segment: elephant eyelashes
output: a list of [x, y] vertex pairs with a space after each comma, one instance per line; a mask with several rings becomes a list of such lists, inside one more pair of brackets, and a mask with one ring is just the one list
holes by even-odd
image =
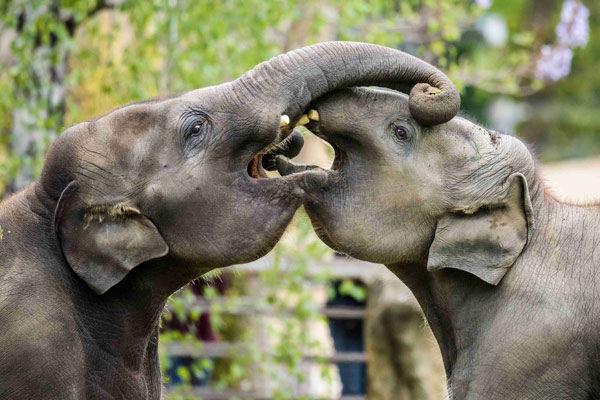
[[186, 129], [188, 137], [189, 136], [196, 136], [196, 137], [202, 134], [206, 125], [207, 125], [208, 121], [208, 119], [204, 119], [200, 120], [196, 119], [192, 119], [194, 120], [188, 122], [186, 125], [187, 125]]
[[181, 117], [181, 129], [184, 135], [189, 136], [197, 136], [201, 134], [209, 121], [209, 117], [203, 111], [195, 109], [189, 109], [185, 111]]
[[210, 119], [204, 112], [197, 110], [188, 110], [182, 115], [180, 125], [180, 142], [181, 148], [184, 153], [188, 153], [198, 146], [203, 142], [210, 124]]

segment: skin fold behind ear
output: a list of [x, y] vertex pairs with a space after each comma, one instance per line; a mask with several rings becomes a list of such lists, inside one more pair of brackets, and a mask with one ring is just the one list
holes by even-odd
[[524, 249], [533, 228], [531, 206], [526, 180], [521, 174], [512, 174], [507, 181], [508, 187], [503, 197], [498, 199], [490, 199], [490, 203], [466, 212], [452, 212], [445, 215], [438, 221], [434, 239], [430, 248], [427, 267], [430, 272], [446, 268], [453, 268], [468, 272], [493, 285], [498, 285], [501, 280]]
[[169, 248], [153, 223], [133, 208], [120, 205], [113, 205], [97, 207], [90, 211], [75, 192], [61, 197], [57, 210], [57, 217], [55, 222], [58, 238], [67, 261], [75, 273], [97, 294], [103, 294], [123, 279], [128, 272], [143, 262], [166, 255]]

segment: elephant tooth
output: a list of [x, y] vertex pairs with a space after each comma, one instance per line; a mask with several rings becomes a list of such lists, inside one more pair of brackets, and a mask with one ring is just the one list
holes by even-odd
[[313, 121], [319, 121], [319, 115], [317, 110], [313, 109], [310, 109], [308, 113], [308, 118]]
[[305, 125], [310, 122], [310, 121], [307, 115], [305, 114], [304, 113], [296, 124], [296, 126], [301, 126]]
[[280, 119], [280, 127], [286, 126], [290, 123], [290, 119], [289, 116], [285, 115], [282, 115]]

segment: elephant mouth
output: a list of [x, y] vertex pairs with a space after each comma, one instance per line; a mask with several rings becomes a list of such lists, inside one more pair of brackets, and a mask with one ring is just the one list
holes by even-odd
[[347, 154], [345, 151], [335, 144], [328, 141], [326, 137], [323, 135], [324, 136], [319, 136], [321, 137], [331, 145], [334, 151], [334, 159], [332, 164], [330, 168], [331, 171], [337, 171], [341, 170], [347, 158]]
[[[330, 171], [315, 166], [294, 164], [290, 159], [298, 155], [304, 144], [304, 138], [301, 131], [295, 128], [299, 126], [307, 126], [310, 121], [318, 121], [318, 115], [314, 117], [316, 111], [312, 110], [313, 120], [305, 114], [292, 124], [287, 120], [288, 125], [281, 129], [280, 133], [276, 139], [252, 157], [249, 161], [247, 167], [247, 175], [254, 186], [257, 184], [268, 192], [287, 193], [289, 198], [296, 198], [305, 199], [307, 195], [312, 195], [322, 188], [334, 182], [337, 169], [342, 167], [346, 154], [336, 146], [336, 160]], [[279, 177], [267, 171], [279, 171]]]
[[322, 129], [318, 114], [317, 110], [310, 110], [308, 114], [312, 116], [304, 126], [312, 133], [327, 142], [334, 149], [334, 158], [329, 169], [325, 169], [312, 165], [304, 165], [292, 163], [288, 154], [280, 153], [276, 156], [276, 168], [281, 176], [288, 176], [292, 174], [310, 171], [319, 171], [328, 175], [328, 186], [337, 183], [341, 176], [341, 171], [348, 161], [348, 153], [343, 145], [338, 143], [335, 136], [329, 135]]
[[255, 179], [265, 179], [269, 178], [262, 164], [262, 160], [265, 153], [259, 153], [254, 156], [248, 165], [247, 171], [250, 176]]
[[[330, 137], [325, 131], [321, 129], [321, 124], [318, 119], [316, 120], [312, 120], [305, 126], [309, 131], [326, 142], [331, 146], [334, 151], [334, 158], [329, 170], [333, 172], [337, 172], [342, 169], [348, 158], [348, 154], [344, 148], [344, 147], [339, 145], [334, 138]], [[318, 111], [314, 113], [318, 115]]]
[[304, 140], [302, 134], [299, 130], [294, 129], [290, 134], [283, 136], [279, 135], [275, 140], [260, 151], [251, 159], [247, 167], [247, 172], [250, 177], [254, 179], [267, 179], [271, 178], [266, 171], [276, 171], [276, 163], [275, 161], [278, 156], [283, 156], [292, 158], [299, 154], [304, 144]]

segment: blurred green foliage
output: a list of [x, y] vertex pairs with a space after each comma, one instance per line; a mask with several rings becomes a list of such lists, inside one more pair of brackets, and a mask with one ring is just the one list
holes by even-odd
[[[322, 40], [360, 40], [401, 48], [416, 53], [445, 70], [463, 91], [464, 108], [482, 122], [486, 122], [486, 105], [499, 93], [515, 96], [534, 108], [531, 116], [518, 127], [518, 133], [537, 144], [543, 158], [551, 159], [600, 153], [598, 124], [592, 116], [598, 105], [597, 89], [600, 82], [594, 64], [600, 50], [598, 15], [600, 5], [589, 1], [591, 30], [589, 46], [576, 52], [572, 75], [552, 87], [544, 88], [543, 83], [532, 78], [530, 70], [541, 44], [552, 43], [561, 3], [557, 0], [547, 1], [514, 0], [496, 1], [485, 11], [469, 0], [343, 0], [310, 1], [286, 0], [274, 2], [258, 0], [236, 1], [198, 0], [124, 0], [112, 2], [108, 0], [38, 0], [30, 1], [0, 0], [0, 32], [10, 36], [10, 56], [4, 59], [0, 74], [0, 192], [6, 182], [22, 172], [25, 165], [39, 175], [45, 148], [65, 126], [100, 115], [121, 104], [167, 93], [216, 84], [235, 78], [258, 63], [282, 52]], [[508, 42], [500, 48], [487, 45], [475, 32], [481, 15], [500, 15], [508, 26]], [[40, 130], [43, 134], [26, 153], [11, 151], [15, 135], [15, 109], [28, 115], [23, 132]]]
[[366, 301], [367, 292], [365, 287], [357, 284], [351, 280], [345, 280], [340, 283], [339, 291], [340, 295], [348, 296], [359, 302], [363, 302]]
[[[533, 145], [535, 150], [542, 159], [547, 161], [590, 156], [600, 154], [600, 122], [595, 116], [600, 106], [600, 72], [595, 64], [600, 56], [600, 3], [596, 1], [581, 1], [590, 10], [589, 25], [590, 29], [589, 40], [586, 47], [575, 51], [571, 72], [568, 77], [550, 86], [537, 86], [538, 90], [526, 96], [515, 96], [513, 100], [527, 107], [529, 116], [516, 127], [515, 133]], [[513, 73], [518, 66], [518, 61], [513, 68], [506, 68], [506, 63], [514, 63], [513, 57], [531, 57], [529, 48], [538, 48], [545, 43], [553, 43], [555, 39], [555, 28], [559, 18], [562, 1], [558, 0], [541, 1], [521, 0], [495, 1], [488, 12], [501, 14], [509, 27], [510, 37], [506, 48], [496, 49], [467, 41], [465, 50], [470, 54], [475, 66], [474, 70], [488, 71], [501, 78], [505, 73], [498, 74], [498, 69]], [[479, 121], [486, 123], [486, 106], [500, 93], [506, 92], [502, 88], [494, 90], [483, 85], [472, 85], [462, 95], [463, 107]]]
[[[361, 40], [400, 48], [416, 53], [445, 70], [463, 91], [464, 108], [482, 122], [486, 122], [486, 105], [500, 92], [534, 107], [530, 117], [518, 127], [517, 133], [538, 144], [542, 158], [551, 159], [600, 153], [599, 127], [592, 115], [598, 104], [597, 87], [600, 82], [594, 63], [600, 51], [598, 13], [600, 6], [595, 2], [585, 3], [590, 9], [591, 40], [587, 48], [576, 51], [572, 75], [550, 88], [532, 78], [531, 69], [541, 45], [555, 41], [554, 31], [561, 5], [561, 1], [521, 0], [495, 1], [490, 9], [484, 10], [470, 0], [364, 0], [286, 1], [154, 0], [36, 0], [32, 1], [0, 0], [0, 32], [10, 36], [10, 56], [5, 56], [0, 74], [0, 192], [5, 183], [23, 171], [23, 165], [39, 175], [45, 148], [64, 127], [100, 115], [121, 104], [163, 94], [216, 84], [235, 78], [258, 63], [282, 52], [323, 40]], [[508, 41], [501, 47], [488, 46], [475, 31], [483, 14], [501, 16], [508, 26]], [[44, 134], [35, 140], [33, 148], [26, 152], [11, 151], [15, 135], [15, 115], [24, 115], [14, 111], [23, 111], [29, 116], [21, 132], [40, 131]]]
[[[200, 378], [211, 375], [211, 384], [216, 390], [238, 389], [251, 386], [253, 381], [268, 380], [272, 397], [277, 400], [294, 397], [298, 386], [308, 378], [303, 367], [306, 355], [312, 355], [320, 366], [324, 379], [331, 379], [329, 365], [322, 356], [326, 351], [321, 342], [315, 338], [311, 328], [315, 323], [327, 323], [321, 312], [324, 299], [315, 299], [315, 289], [321, 288], [325, 294], [331, 278], [326, 267], [316, 273], [309, 273], [309, 268], [332, 252], [314, 235], [308, 216], [301, 212], [296, 218], [294, 228], [273, 251], [272, 265], [253, 274], [242, 271], [233, 275], [233, 284], [226, 294], [227, 302], [217, 301], [218, 293], [210, 284], [210, 280], [219, 279], [214, 274], [209, 279], [203, 297], [212, 301], [210, 310], [212, 326], [222, 341], [236, 343], [226, 359], [216, 360], [200, 358], [189, 367], [179, 367], [176, 372], [184, 384], [171, 389], [170, 400], [190, 398], [190, 383], [193, 376]], [[180, 321], [188, 320], [192, 323], [201, 317], [195, 296], [189, 290], [185, 289], [170, 299], [164, 318], [169, 321], [175, 314]], [[191, 334], [169, 331], [160, 336], [162, 347], [171, 342], [196, 343], [200, 353], [203, 345]], [[351, 283], [346, 286], [351, 295], [365, 296]], [[162, 350], [163, 371], [169, 366], [169, 359]], [[235, 312], [243, 309], [244, 313]]]
[[[0, 171], [3, 181], [13, 179], [26, 165], [39, 175], [43, 153], [48, 144], [65, 126], [100, 115], [121, 104], [161, 94], [216, 84], [233, 79], [262, 61], [282, 52], [322, 40], [361, 40], [409, 50], [446, 70], [459, 87], [469, 86], [463, 94], [465, 108], [481, 121], [486, 122], [485, 106], [498, 93], [533, 96], [528, 103], [545, 105], [519, 127], [519, 132], [529, 140], [540, 144], [543, 157], [552, 159], [598, 152], [598, 124], [590, 117], [599, 100], [595, 94], [600, 81], [593, 63], [599, 51], [597, 15], [599, 4], [587, 4], [591, 12], [591, 40], [587, 48], [577, 51], [572, 75], [550, 88], [532, 78], [529, 70], [541, 44], [552, 42], [561, 1], [497, 0], [488, 11], [467, 0], [348, 0], [306, 1], [288, 0], [275, 2], [259, 0], [236, 1], [200, 0], [123, 0], [112, 3], [108, 0], [42, 0], [28, 1], [0, 0], [2, 33], [18, 32], [11, 40], [9, 60], [0, 71]], [[507, 23], [510, 40], [501, 48], [489, 46], [473, 32], [483, 12], [500, 15]], [[24, 110], [30, 117], [24, 127], [45, 133], [28, 153], [10, 152], [13, 138], [15, 110]], [[67, 71], [60, 77], [39, 70], [45, 61], [53, 71]]]

